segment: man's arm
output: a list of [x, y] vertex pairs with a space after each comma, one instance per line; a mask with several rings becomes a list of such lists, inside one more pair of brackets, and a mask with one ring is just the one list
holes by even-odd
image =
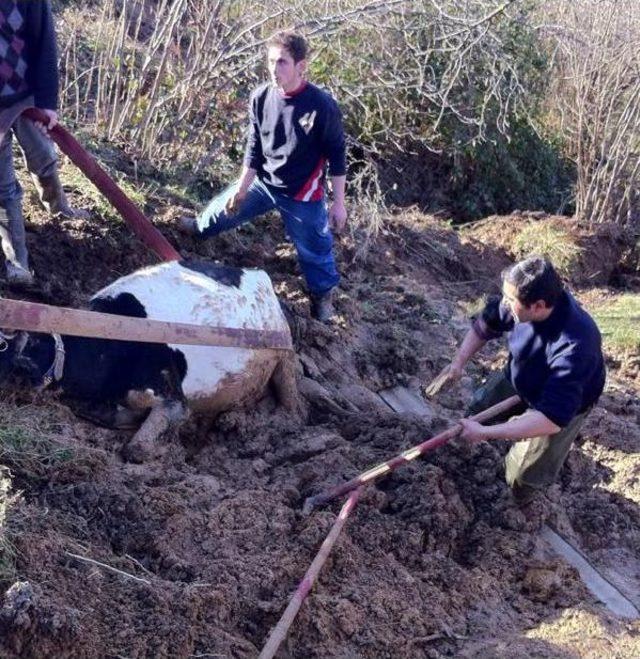
[[464, 337], [463, 341], [453, 359], [451, 365], [452, 369], [461, 373], [468, 362], [488, 341], [479, 334], [473, 325]]
[[474, 325], [468, 331], [450, 364], [443, 369], [430, 384], [426, 386], [424, 392], [426, 396], [430, 397], [436, 395], [443, 386], [458, 381], [462, 376], [467, 362], [486, 344], [487, 340], [479, 335]]
[[248, 190], [255, 178], [257, 173], [256, 170], [245, 165], [242, 170], [238, 184], [238, 189], [234, 194], [227, 202], [225, 208], [225, 212], [230, 215], [238, 211], [240, 206], [246, 197]]
[[329, 208], [329, 221], [331, 226], [336, 232], [340, 233], [346, 225], [347, 215], [345, 203], [346, 169], [346, 143], [341, 112], [335, 100], [330, 99], [325, 123], [322, 135], [323, 147], [329, 166], [329, 175], [331, 180], [333, 192], [333, 201]]
[[513, 320], [509, 311], [500, 304], [500, 297], [493, 295], [488, 301], [481, 314], [472, 320], [472, 325], [451, 363], [442, 370], [430, 384], [425, 387], [424, 394], [429, 397], [436, 395], [442, 387], [461, 378], [466, 364], [488, 341], [498, 337], [505, 331], [510, 330], [513, 326]]
[[347, 214], [345, 203], [345, 197], [346, 175], [330, 176], [331, 180], [333, 195], [333, 201], [329, 209], [329, 221], [337, 233], [342, 232], [346, 226]]
[[504, 423], [489, 426], [485, 426], [477, 422], [466, 419], [459, 421], [463, 428], [461, 437], [471, 443], [475, 443], [487, 440], [499, 439], [512, 440], [519, 440], [546, 435], [553, 435], [562, 429], [542, 413], [536, 410], [528, 410], [527, 412]]
[[28, 27], [30, 34], [26, 43], [30, 54], [29, 61], [29, 75], [34, 95], [35, 106], [43, 111], [47, 116], [48, 120], [46, 124], [35, 122], [38, 129], [45, 134], [57, 124], [58, 88], [57, 50], [54, 23], [51, 10], [50, 2], [47, 0], [40, 3], [30, 3], [27, 19], [29, 23]]
[[253, 93], [249, 103], [249, 124], [242, 169], [238, 183], [238, 188], [232, 197], [230, 197], [225, 206], [225, 212], [230, 215], [235, 214], [246, 197], [249, 188], [253, 182], [263, 161], [263, 155], [262, 144], [260, 134], [260, 128], [257, 116], [258, 91]]

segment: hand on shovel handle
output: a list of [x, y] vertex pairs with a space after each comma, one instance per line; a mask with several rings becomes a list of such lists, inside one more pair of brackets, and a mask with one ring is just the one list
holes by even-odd
[[427, 398], [430, 398], [434, 396], [447, 384], [457, 381], [462, 377], [463, 369], [457, 366], [452, 363], [446, 366], [429, 384], [424, 386], [424, 393]]

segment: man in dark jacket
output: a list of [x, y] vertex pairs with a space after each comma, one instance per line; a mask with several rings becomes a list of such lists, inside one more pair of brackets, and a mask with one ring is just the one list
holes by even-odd
[[[57, 123], [58, 85], [56, 42], [49, 0], [0, 0], [0, 237], [6, 260], [7, 278], [11, 283], [24, 284], [32, 283], [33, 277], [29, 269], [22, 209], [22, 190], [15, 174], [12, 155], [12, 136], [15, 134], [44, 205], [50, 212], [71, 217], [78, 213], [69, 207], [57, 173], [57, 156], [51, 141], [45, 133]], [[39, 107], [48, 117], [48, 126], [38, 125], [20, 116], [21, 110], [28, 107]]]
[[[271, 82], [259, 86], [251, 96], [249, 135], [240, 179], [211, 201], [198, 218], [181, 218], [182, 228], [196, 236], [207, 238], [251, 220], [272, 209], [279, 209], [287, 233], [294, 243], [311, 298], [312, 314], [323, 322], [332, 316], [331, 291], [340, 282], [333, 254], [332, 227], [339, 231], [344, 228], [347, 218], [344, 200], [346, 166], [345, 161], [345, 141], [340, 111], [334, 99], [326, 92], [305, 80], [307, 45], [302, 36], [291, 32], [280, 32], [269, 40], [267, 58]], [[324, 178], [327, 163], [333, 187], [333, 202], [327, 210], [324, 197]]]
[[602, 393], [605, 381], [605, 370], [600, 333], [594, 321], [564, 287], [551, 262], [539, 257], [532, 257], [516, 264], [503, 273], [502, 298], [490, 299], [481, 314], [476, 318], [448, 369], [448, 380], [458, 379], [470, 358], [490, 340], [508, 331], [509, 357], [504, 371], [494, 376], [476, 393], [469, 412], [477, 413], [517, 393], [523, 401], [521, 414], [501, 423], [486, 426], [464, 419], [462, 437], [471, 443], [495, 439], [511, 440], [515, 442], [505, 459], [506, 479], [517, 497], [526, 500], [537, 490], [541, 490], [554, 482], [586, 417]]

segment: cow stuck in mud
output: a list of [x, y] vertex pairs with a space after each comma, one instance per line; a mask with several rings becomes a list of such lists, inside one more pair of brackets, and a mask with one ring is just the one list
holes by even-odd
[[[0, 382], [16, 376], [39, 388], [52, 384], [86, 416], [102, 424], [114, 427], [130, 426], [146, 418], [126, 448], [127, 458], [138, 461], [152, 453], [157, 436], [171, 423], [183, 420], [188, 410], [211, 418], [226, 410], [251, 404], [262, 397], [271, 381], [282, 405], [291, 410], [297, 409], [297, 395], [292, 352], [278, 350], [146, 343], [37, 333], [2, 333], [4, 349], [0, 354]], [[196, 261], [175, 261], [142, 269], [117, 280], [93, 296], [88, 307], [93, 311], [135, 317], [202, 325], [276, 331], [290, 336], [290, 330], [269, 278], [265, 271], [227, 267]]]

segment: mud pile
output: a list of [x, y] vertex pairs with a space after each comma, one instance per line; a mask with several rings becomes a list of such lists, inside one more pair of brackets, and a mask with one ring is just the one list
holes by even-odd
[[[489, 248], [480, 263], [475, 261], [478, 245], [462, 246], [454, 233], [430, 220], [411, 219], [375, 246], [366, 263], [354, 261], [355, 242], [344, 238], [340, 251], [345, 274], [337, 300], [339, 321], [329, 329], [310, 320], [293, 253], [272, 221], [202, 246], [184, 243], [187, 250], [206, 256], [224, 254], [227, 264], [266, 266], [294, 316], [300, 373], [308, 393], [308, 415], [305, 421], [287, 416], [269, 395], [255, 409], [227, 412], [209, 428], [194, 420], [162, 441], [166, 450], [159, 459], [136, 466], [120, 457], [129, 434], [97, 428], [78, 420], [52, 397], [22, 393], [2, 401], [5, 427], [34, 423], [47, 449], [29, 461], [6, 449], [2, 453], [5, 514], [0, 576], [4, 592], [0, 617], [0, 655], [8, 657], [255, 657], [333, 523], [341, 502], [304, 517], [303, 500], [429, 437], [450, 424], [469, 399], [472, 382], [441, 396], [425, 417], [392, 413], [375, 392], [398, 384], [416, 390], [446, 363], [467, 324], [456, 302], [474, 299], [486, 290], [505, 259]], [[549, 516], [605, 563], [616, 553], [631, 564], [640, 546], [637, 395], [628, 382], [608, 394], [562, 473], [560, 487], [528, 518], [514, 503], [503, 480], [503, 457], [509, 447], [500, 441], [471, 448], [451, 443], [385, 478], [363, 496], [293, 626], [281, 656], [306, 657], [575, 656], [563, 633], [566, 615], [585, 615], [582, 631], [595, 621], [613, 631], [608, 636], [638, 656], [637, 624], [616, 622], [590, 595], [573, 569], [544, 551], [537, 530]], [[34, 220], [30, 246], [37, 272], [50, 282], [45, 294], [63, 304], [80, 304], [98, 287], [148, 261], [149, 255], [134, 249], [124, 229], [113, 231], [74, 221], [74, 238], [54, 237], [64, 247], [54, 258], [42, 237], [58, 230]], [[490, 353], [470, 374], [480, 379], [497, 355]]]

